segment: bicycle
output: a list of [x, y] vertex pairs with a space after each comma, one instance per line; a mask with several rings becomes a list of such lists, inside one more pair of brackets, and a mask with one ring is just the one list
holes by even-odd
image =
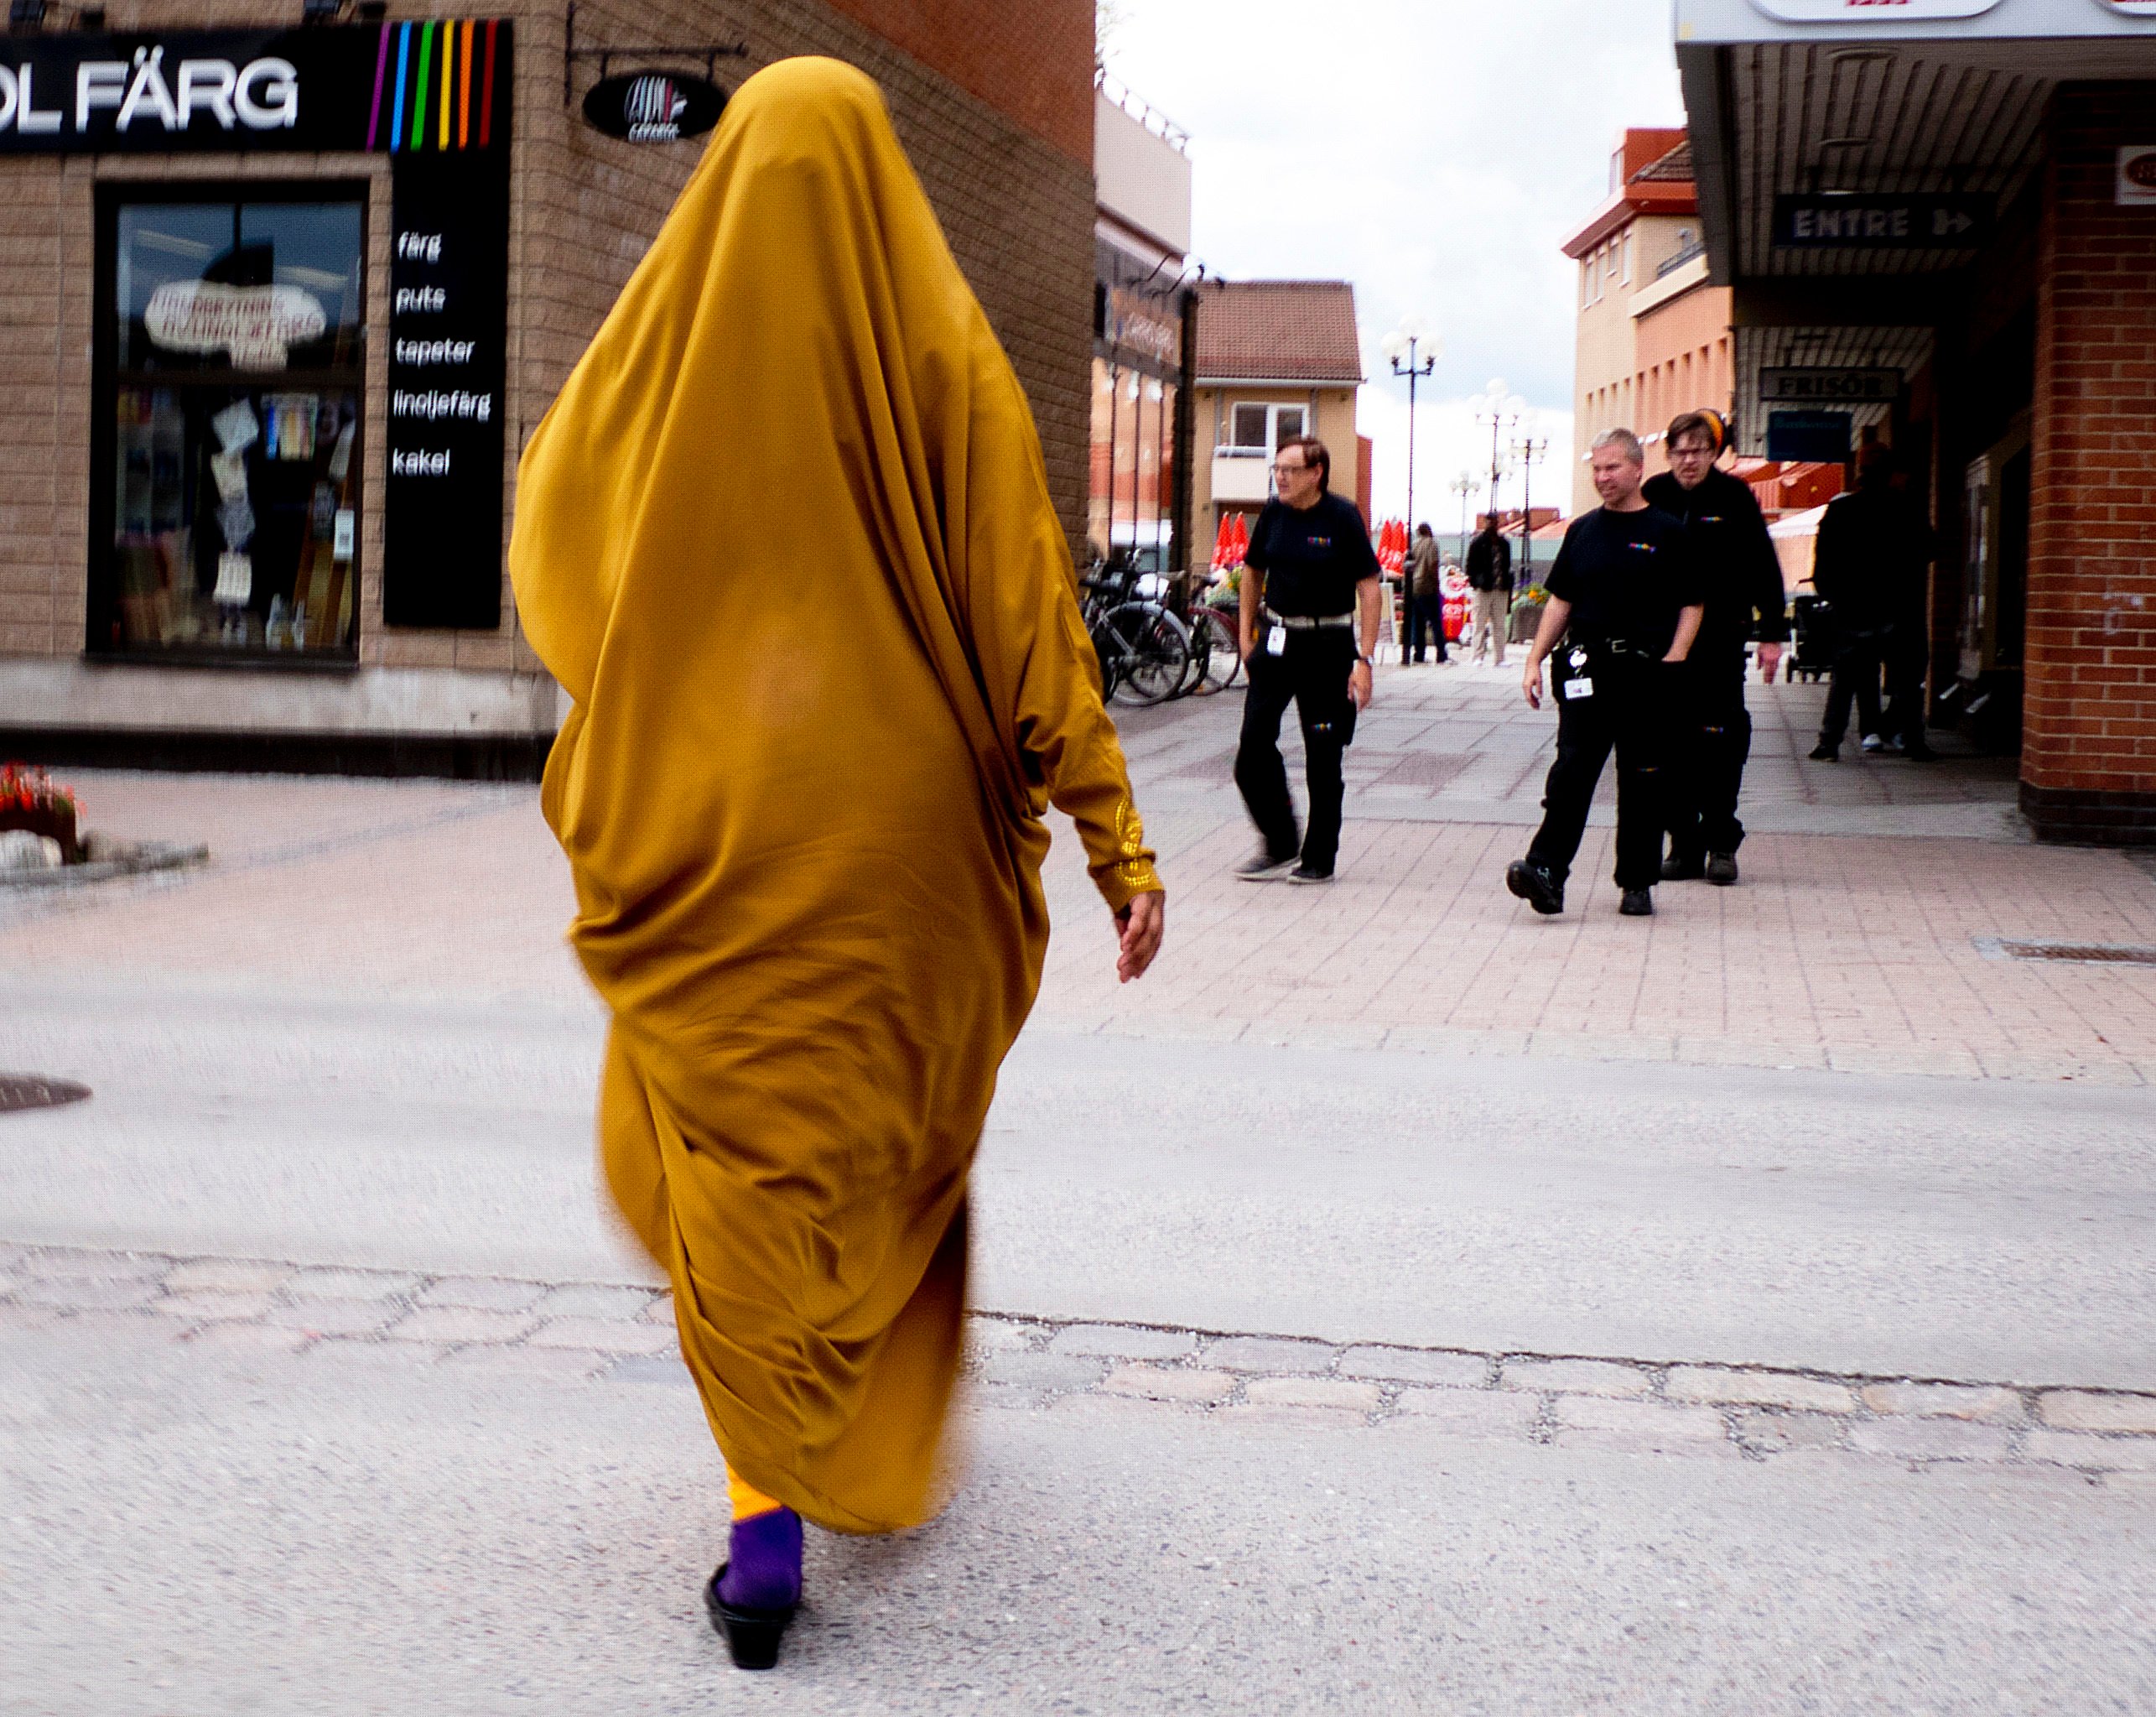
[[1190, 671], [1192, 638], [1183, 622], [1159, 601], [1132, 595], [1136, 575], [1125, 561], [1112, 561], [1090, 571], [1080, 582], [1087, 593], [1083, 617], [1100, 661], [1104, 697], [1129, 706], [1163, 703], [1184, 689]]
[[1187, 628], [1191, 641], [1192, 663], [1191, 678], [1185, 689], [1191, 695], [1206, 695], [1230, 687], [1240, 678], [1244, 664], [1238, 642], [1236, 621], [1228, 612], [1206, 601], [1193, 601], [1188, 604]]

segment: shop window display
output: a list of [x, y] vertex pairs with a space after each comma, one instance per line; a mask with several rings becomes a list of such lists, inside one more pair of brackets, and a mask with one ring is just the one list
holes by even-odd
[[109, 512], [93, 544], [90, 648], [101, 653], [209, 658], [351, 658], [355, 649], [364, 323], [362, 201], [290, 200], [287, 195], [155, 201], [116, 195], [101, 206], [106, 304], [102, 321]]

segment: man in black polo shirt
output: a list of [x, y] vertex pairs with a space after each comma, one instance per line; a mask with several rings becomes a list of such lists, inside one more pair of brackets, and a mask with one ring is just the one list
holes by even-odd
[[1665, 445], [1670, 469], [1643, 485], [1644, 499], [1688, 526], [1707, 600], [1701, 629], [1682, 672], [1686, 705], [1678, 718], [1665, 804], [1670, 849], [1660, 871], [1663, 880], [1705, 879], [1724, 887], [1738, 881], [1737, 851], [1745, 833], [1736, 812], [1753, 731], [1744, 694], [1746, 645], [1757, 622], [1763, 679], [1772, 684], [1790, 629], [1781, 568], [1760, 508], [1748, 485], [1715, 466], [1727, 435], [1722, 420], [1712, 412], [1683, 414], [1670, 424]]
[[1562, 912], [1564, 887], [1603, 766], [1614, 748], [1618, 770], [1615, 873], [1623, 915], [1652, 914], [1652, 888], [1660, 874], [1662, 818], [1660, 782], [1675, 668], [1686, 659], [1702, 620], [1702, 593], [1685, 525], [1648, 505], [1640, 493], [1644, 460], [1639, 441], [1628, 429], [1608, 430], [1594, 441], [1591, 469], [1602, 507], [1573, 521], [1545, 585], [1549, 596], [1522, 679], [1530, 706], [1541, 707], [1541, 662], [1566, 638], [1552, 679], [1558, 705], [1557, 755], [1546, 778], [1544, 819], [1524, 859], [1508, 867], [1508, 889], [1543, 914]]
[[[1243, 880], [1323, 883], [1333, 876], [1343, 813], [1343, 754], [1372, 689], [1370, 657], [1377, 635], [1381, 570], [1359, 507], [1329, 492], [1329, 453], [1314, 437], [1282, 444], [1272, 468], [1276, 492], [1253, 526], [1240, 587], [1239, 642], [1249, 681], [1234, 775], [1262, 842], [1259, 853], [1236, 870]], [[1281, 721], [1291, 700], [1297, 705], [1306, 753], [1309, 806], [1307, 831], [1299, 842], [1278, 736]]]

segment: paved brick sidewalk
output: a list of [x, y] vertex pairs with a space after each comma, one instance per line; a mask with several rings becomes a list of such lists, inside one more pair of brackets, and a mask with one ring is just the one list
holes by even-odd
[[[1924, 1467], [1946, 1463], [2060, 1467], [2141, 1485], [2156, 1469], [2156, 1395], [1965, 1380], [1861, 1377], [1771, 1368], [1632, 1363], [1603, 1359], [1346, 1344], [1156, 1326], [1013, 1319], [985, 1314], [969, 1319], [971, 1399], [980, 1406], [1094, 1413], [1197, 1413], [1227, 1424], [1276, 1422], [1374, 1431], [1403, 1418], [1466, 1438], [1757, 1461], [1797, 1454]], [[437, 1364], [574, 1382], [682, 1382], [668, 1297], [642, 1285], [443, 1276], [222, 1258], [0, 1245], [0, 1328], [94, 1338], [107, 1319], [162, 1321], [176, 1343], [218, 1353], [312, 1357], [320, 1364]]]
[[1210, 1040], [1277, 1041], [1456, 1054], [1640, 1059], [2145, 1085], [2156, 1079], [2156, 968], [2002, 960], [1998, 939], [2156, 947], [2156, 879], [2128, 854], [2025, 844], [2011, 814], [2012, 769], [1999, 761], [1806, 762], [1820, 689], [1752, 688], [1759, 731], [1743, 810], [1758, 831], [1743, 845], [1741, 886], [1665, 885], [1652, 922], [1617, 918], [1608, 816], [1588, 830], [1561, 918], [1540, 919], [1502, 887], [1536, 816], [1552, 725], [1523, 707], [1511, 670], [1421, 669], [1380, 674], [1379, 701], [1356, 742], [1339, 879], [1325, 889], [1239, 886], [1229, 874], [1252, 840], [1228, 777], [1239, 708], [1233, 695], [1125, 718], [1141, 803], [1162, 851], [1172, 898], [1169, 953], [1144, 984], [1117, 987], [1083, 927], [1084, 882], [1067, 843], [1053, 857], [1058, 924], [1081, 921], [1055, 945], [1036, 1018], [1066, 1028]]
[[[1805, 762], [1819, 689], [1753, 688], [1758, 724], [1741, 887], [1665, 886], [1650, 923], [1615, 918], [1607, 820], [1589, 830], [1562, 918], [1539, 920], [1501, 887], [1535, 816], [1551, 723], [1522, 709], [1509, 669], [1388, 669], [1356, 747], [1340, 881], [1322, 890], [1239, 887], [1229, 875], [1251, 839], [1229, 780], [1239, 695], [1122, 714], [1141, 800], [1173, 893], [1167, 952], [1142, 985], [1114, 984], [1102, 918], [1066, 833], [1050, 859], [1051, 905], [1059, 928], [1036, 1017], [1047, 1029], [1509, 1056], [1640, 1059], [2145, 1085], [2156, 1079], [2156, 967], [2020, 962], [1997, 957], [1999, 939], [2156, 946], [2156, 877], [2124, 853], [2026, 845], [2011, 814], [2012, 768], [1997, 761]], [[0, 899], [0, 970], [20, 980], [62, 981], [75, 972], [182, 974], [195, 985], [400, 996], [443, 994], [584, 1007], [589, 996], [560, 939], [572, 908], [565, 874], [529, 788], [455, 783], [66, 773], [87, 795], [90, 825], [139, 838], [207, 840], [211, 864], [169, 877]]]

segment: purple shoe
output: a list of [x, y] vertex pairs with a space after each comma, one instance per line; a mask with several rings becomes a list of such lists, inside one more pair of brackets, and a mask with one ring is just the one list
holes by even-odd
[[714, 1573], [704, 1589], [705, 1605], [713, 1626], [725, 1641], [736, 1668], [763, 1671], [775, 1667], [782, 1636], [796, 1610], [801, 1596], [803, 1536], [800, 1517], [790, 1508], [782, 1507], [733, 1522], [729, 1558]]

